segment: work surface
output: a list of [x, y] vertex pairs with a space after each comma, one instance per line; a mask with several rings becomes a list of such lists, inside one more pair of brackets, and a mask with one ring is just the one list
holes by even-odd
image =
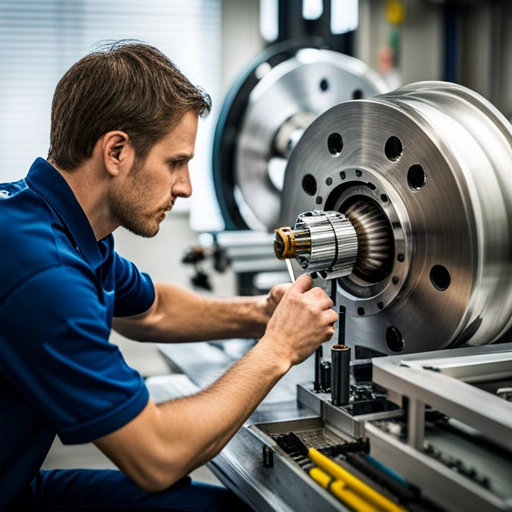
[[[189, 343], [166, 345], [158, 345], [159, 350], [175, 371], [186, 374], [192, 382], [202, 389], [206, 387], [218, 378], [235, 362], [254, 346], [255, 340], [239, 339], [221, 341], [198, 343]], [[304, 383], [312, 380], [314, 373], [313, 357], [302, 364], [291, 369], [272, 390], [262, 404], [279, 403], [296, 400], [296, 384]]]

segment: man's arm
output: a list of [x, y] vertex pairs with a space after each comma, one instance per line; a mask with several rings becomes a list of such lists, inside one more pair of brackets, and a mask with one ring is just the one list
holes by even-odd
[[268, 295], [255, 297], [215, 298], [206, 297], [171, 284], [163, 283], [155, 283], [155, 300], [151, 308], [143, 314], [130, 317], [114, 319], [114, 329], [128, 338], [140, 341], [148, 341], [161, 343], [199, 341], [240, 337], [252, 338], [262, 336], [268, 321], [289, 285], [274, 286]]
[[337, 316], [332, 309], [333, 303], [323, 290], [311, 287], [311, 278], [302, 275], [282, 298], [268, 324], [267, 330], [256, 346], [210, 387], [196, 395], [168, 402], [157, 407], [152, 400], [136, 418], [120, 429], [94, 442], [97, 446], [142, 488], [151, 491], [163, 490], [195, 468], [205, 463], [218, 454], [276, 383], [292, 366], [301, 362], [311, 355], [318, 346], [332, 337]]

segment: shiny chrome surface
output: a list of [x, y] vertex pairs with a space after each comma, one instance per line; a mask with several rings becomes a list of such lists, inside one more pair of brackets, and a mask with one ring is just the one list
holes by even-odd
[[304, 131], [316, 117], [334, 105], [358, 97], [366, 98], [389, 89], [377, 73], [357, 59], [329, 50], [305, 48], [292, 57], [269, 69], [251, 92], [240, 132], [237, 136], [237, 145], [235, 159], [235, 199], [246, 222], [251, 229], [273, 230], [278, 227], [278, 219], [284, 173], [289, 154], [300, 139]]
[[380, 208], [371, 202], [362, 200], [358, 200], [345, 210], [345, 214], [353, 226], [357, 234], [358, 240], [358, 255], [354, 273], [363, 277], [370, 281], [378, 280], [381, 275], [386, 272], [392, 258], [392, 234], [391, 227], [384, 214]]
[[[286, 257], [295, 257], [303, 269], [315, 277], [317, 273], [322, 279], [330, 279], [345, 276], [351, 273], [357, 258], [358, 248], [357, 234], [351, 223], [344, 215], [337, 212], [325, 212], [313, 211], [300, 214], [295, 223], [293, 230], [289, 230], [287, 235], [292, 241], [293, 248]], [[276, 232], [276, 246], [282, 239], [282, 233], [286, 227]], [[280, 252], [276, 248], [276, 255]]]
[[389, 255], [388, 268], [379, 275], [361, 271], [338, 280], [338, 305], [345, 305], [347, 312], [347, 344], [364, 346], [386, 353], [425, 351], [464, 344], [479, 345], [500, 339], [510, 328], [512, 313], [512, 165], [512, 126], [490, 103], [476, 93], [455, 84], [439, 82], [422, 82], [365, 100], [349, 101], [335, 106], [315, 120], [306, 131], [292, 153], [286, 171], [279, 224], [290, 225], [299, 213], [309, 210], [336, 210], [348, 215], [361, 201], [382, 213], [378, 218], [386, 221], [385, 237], [371, 248], [379, 258]]

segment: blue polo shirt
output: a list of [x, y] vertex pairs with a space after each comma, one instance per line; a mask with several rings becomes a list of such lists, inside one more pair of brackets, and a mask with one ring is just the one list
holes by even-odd
[[155, 298], [154, 288], [150, 278], [115, 252], [112, 234], [98, 243], [86, 216], [66, 182], [57, 170], [40, 157], [32, 166], [26, 178], [17, 182], [0, 185], [0, 510], [5, 510], [32, 480], [43, 462], [56, 434], [65, 444], [86, 443], [117, 430], [139, 414], [147, 403], [149, 396], [141, 376], [126, 364], [117, 346], [109, 343], [113, 316], [127, 316], [141, 313], [149, 309]]

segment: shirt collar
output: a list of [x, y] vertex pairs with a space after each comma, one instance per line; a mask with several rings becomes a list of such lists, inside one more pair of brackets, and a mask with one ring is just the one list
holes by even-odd
[[71, 188], [61, 174], [48, 162], [42, 158], [37, 158], [31, 167], [26, 179], [27, 184], [43, 197], [56, 212], [74, 239], [76, 247], [89, 264], [96, 270], [102, 264], [104, 259], [88, 218], [76, 198]]

